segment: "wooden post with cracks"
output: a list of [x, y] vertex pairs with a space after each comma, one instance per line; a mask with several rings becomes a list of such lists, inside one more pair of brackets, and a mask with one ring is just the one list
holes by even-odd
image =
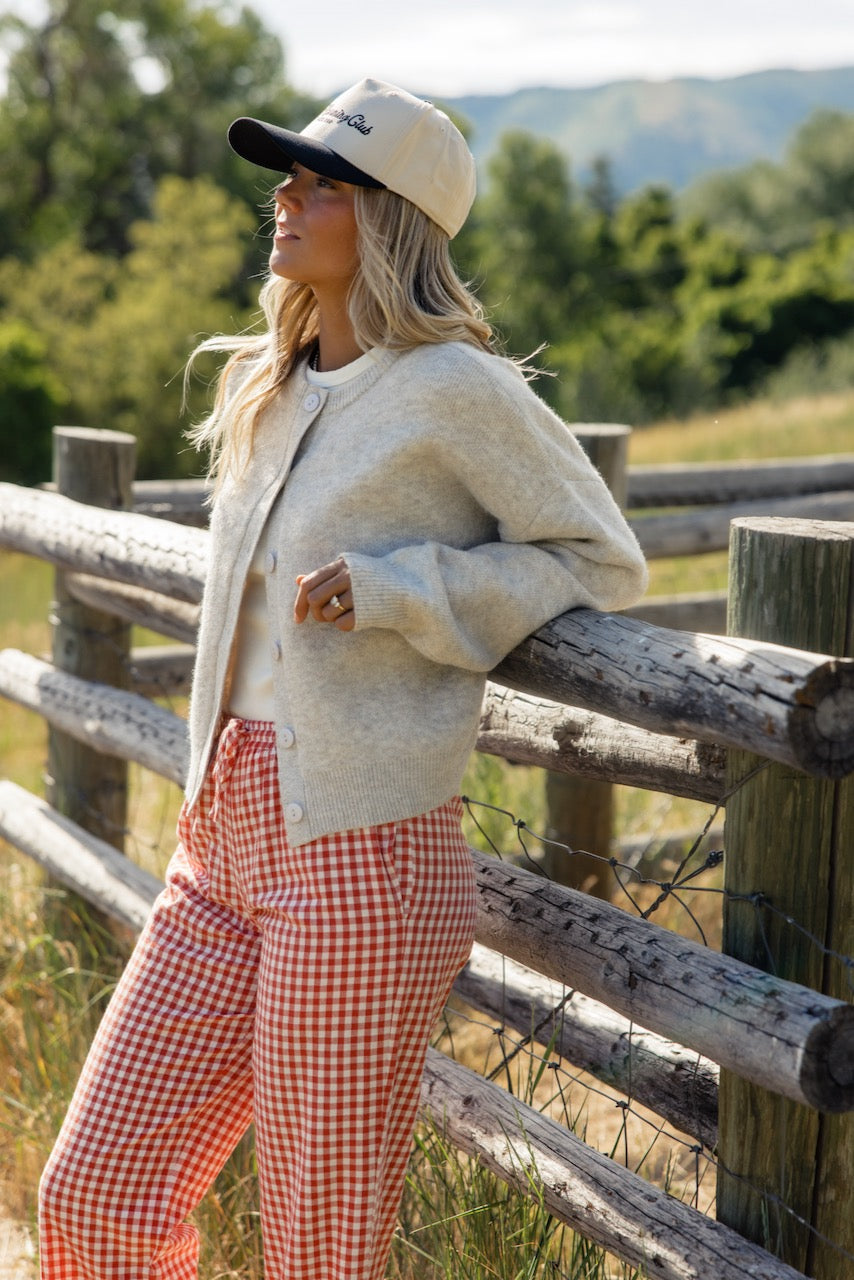
[[[63, 732], [51, 728], [48, 743], [48, 795], [53, 807], [121, 851], [127, 822], [127, 763], [100, 753]], [[127, 433], [74, 427], [59, 427], [54, 429], [54, 479], [59, 493], [78, 502], [113, 510], [129, 510], [132, 505], [132, 484], [135, 467], [136, 439]], [[122, 688], [128, 687], [129, 624], [76, 600], [66, 586], [64, 569], [57, 569], [52, 610], [52, 654], [54, 667], [87, 680], [95, 680]]]
[[[614, 886], [612, 869], [600, 859], [609, 857], [613, 831], [613, 788], [610, 782], [569, 775], [565, 772], [545, 771], [545, 784], [548, 839], [570, 847], [575, 853], [546, 843], [537, 857], [545, 873], [556, 882], [584, 890], [601, 899], [609, 899]], [[627, 446], [631, 430], [628, 426], [612, 424], [575, 424], [573, 430], [578, 441], [605, 481], [618, 504], [623, 507], [626, 497]]]
[[[745, 751], [730, 750], [725, 835], [726, 863], [723, 949], [727, 954], [841, 1000], [852, 1001], [852, 972], [838, 957], [854, 955], [854, 776], [838, 780], [811, 777], [786, 765], [766, 763]], [[825, 1114], [786, 1099], [725, 1070], [721, 1072], [717, 1217], [817, 1280], [854, 1280], [854, 1223], [848, 1193], [854, 1160], [854, 1114]], [[841, 656], [854, 655], [854, 524], [751, 518], [732, 523], [728, 633]], [[851, 690], [842, 690], [824, 714], [832, 737], [834, 714], [840, 722], [854, 698]], [[849, 1052], [834, 1065], [840, 1080], [854, 1081], [854, 1056]]]

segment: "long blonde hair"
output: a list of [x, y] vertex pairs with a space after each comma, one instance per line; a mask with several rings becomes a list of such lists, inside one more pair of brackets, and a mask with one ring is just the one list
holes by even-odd
[[[349, 291], [348, 310], [357, 344], [364, 350], [376, 346], [406, 350], [426, 342], [464, 341], [490, 353], [494, 350], [494, 336], [477, 299], [460, 279], [451, 260], [448, 235], [408, 200], [390, 191], [356, 187], [354, 205], [358, 234], [359, 266]], [[209, 474], [218, 480], [229, 470], [239, 473], [250, 456], [257, 420], [278, 393], [297, 362], [318, 337], [318, 311], [311, 287], [269, 274], [261, 288], [258, 300], [266, 322], [266, 332], [254, 335], [218, 336], [203, 341], [190, 356], [188, 373], [196, 356], [203, 351], [228, 351], [232, 353], [220, 375], [213, 411], [187, 434], [194, 445], [210, 450]]]

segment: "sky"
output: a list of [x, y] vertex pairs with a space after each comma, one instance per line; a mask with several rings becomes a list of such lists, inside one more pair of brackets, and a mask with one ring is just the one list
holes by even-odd
[[285, 44], [287, 81], [301, 91], [324, 97], [368, 75], [394, 82], [421, 95], [455, 97], [471, 93], [503, 93], [528, 86], [581, 86], [628, 78], [660, 80], [687, 75], [718, 78], [775, 67], [810, 69], [854, 65], [854, 0], [647, 0], [409, 0], [302, 0], [247, 0]]

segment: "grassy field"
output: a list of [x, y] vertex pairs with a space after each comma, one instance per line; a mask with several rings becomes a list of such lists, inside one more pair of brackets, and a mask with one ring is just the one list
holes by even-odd
[[714, 414], [702, 414], [685, 421], [668, 421], [634, 432], [630, 440], [629, 463], [637, 465], [650, 465], [674, 462], [729, 461], [739, 459], [767, 459], [850, 452], [854, 438], [854, 392], [795, 399], [782, 403], [771, 400], [756, 401]]
[[[19, 1221], [32, 1222], [37, 1174], [59, 1122], [82, 1057], [122, 961], [122, 952], [79, 904], [72, 905], [72, 930], [55, 934], [48, 925], [65, 897], [12, 849], [0, 847], [0, 1200]], [[536, 1201], [522, 1201], [470, 1162], [447, 1149], [437, 1134], [425, 1131], [419, 1135], [390, 1276], [394, 1280], [530, 1280], [559, 1274], [567, 1280], [613, 1280], [634, 1274], [559, 1227]], [[664, 423], [633, 434], [630, 448], [631, 463], [795, 456], [847, 451], [854, 439], [854, 393], [780, 405], [767, 402], [681, 423]], [[545, 1071], [536, 1055], [519, 1055], [513, 1088], [571, 1123], [600, 1149], [610, 1151], [681, 1194], [694, 1195], [698, 1172], [690, 1160], [681, 1167], [680, 1148], [648, 1141], [641, 1116], [632, 1132], [611, 1099], [600, 1101], [567, 1069]], [[226, 1276], [260, 1277], [252, 1147], [247, 1143], [239, 1150], [202, 1210], [205, 1280]], [[465, 785], [469, 795], [496, 808], [476, 810], [487, 837], [470, 828], [471, 841], [517, 851], [519, 817], [536, 832], [544, 827], [543, 777], [537, 770], [512, 767], [488, 757], [474, 757]], [[0, 552], [0, 645], [42, 654], [48, 651], [52, 569], [26, 557]], [[616, 789], [616, 836], [648, 843], [648, 865], [664, 880], [672, 869], [657, 850], [673, 830], [697, 834], [711, 815], [707, 807], [622, 787]], [[159, 874], [171, 850], [179, 789], [132, 769], [128, 852]], [[6, 703], [0, 712], [0, 775], [43, 793], [46, 732], [40, 718]], [[656, 564], [653, 591], [701, 590], [725, 585], [725, 556], [721, 554]], [[440, 1032], [472, 1064], [489, 1071], [506, 1048], [493, 1028], [459, 1011]], [[696, 911], [714, 939], [716, 900], [710, 893]], [[684, 930], [688, 920], [655, 917]]]

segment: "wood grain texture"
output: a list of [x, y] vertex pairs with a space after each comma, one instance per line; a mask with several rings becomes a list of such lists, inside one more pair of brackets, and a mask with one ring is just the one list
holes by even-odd
[[854, 453], [783, 459], [754, 459], [722, 463], [712, 462], [637, 465], [628, 467], [628, 502], [631, 507], [676, 506], [732, 503], [736, 501], [776, 498], [854, 488]]
[[525, 1037], [531, 1036], [539, 1044], [546, 1045], [569, 1062], [658, 1114], [680, 1131], [696, 1138], [712, 1150], [717, 1141], [717, 1103], [718, 1069], [715, 1063], [618, 1015], [603, 1004], [551, 980], [476, 942], [469, 960], [455, 982], [454, 991], [473, 1008]]
[[595, 778], [715, 803], [724, 801], [726, 753], [724, 747], [651, 732], [610, 718], [489, 683], [482, 708], [477, 744], [478, 751], [499, 755], [514, 762], [569, 772], [584, 778]]
[[182, 786], [187, 768], [187, 730], [185, 720], [145, 697], [95, 682], [86, 681], [58, 670], [48, 663], [16, 650], [0, 651], [0, 694], [41, 715], [51, 724], [102, 754], [138, 763]]
[[808, 518], [832, 521], [854, 521], [854, 488], [843, 491], [783, 498], [767, 498], [757, 501], [743, 501], [724, 506], [699, 509], [684, 514], [640, 516], [632, 519], [630, 523], [648, 560], [698, 554], [727, 549], [732, 519], [753, 516], [783, 516], [794, 519]]
[[763, 972], [579, 892], [555, 884], [528, 871], [472, 850], [478, 889], [477, 940], [552, 979], [582, 992], [644, 1027], [704, 1055], [744, 1077], [809, 1106], [837, 1112], [854, 1108], [854, 1007]]
[[[749, 777], [759, 762], [754, 754], [732, 751], [727, 773], [733, 793], [727, 807], [725, 830], [727, 899], [724, 914], [723, 949], [729, 954], [788, 979], [852, 1002], [851, 973], [827, 954], [854, 955], [854, 779], [818, 780], [774, 764]], [[782, 1256], [822, 1280], [853, 1280], [854, 1262], [823, 1242], [822, 1235], [854, 1255], [854, 1224], [848, 1191], [854, 1160], [854, 1115], [822, 1116], [727, 1072], [722, 1072], [720, 1150], [723, 1165], [739, 1177], [719, 1174], [718, 1215], [748, 1237], [762, 1242], [770, 1229]], [[745, 637], [771, 636], [798, 647], [851, 656], [854, 621], [854, 525], [766, 519], [737, 520], [732, 529], [729, 626]], [[854, 1078], [854, 1046], [835, 1069]], [[760, 893], [776, 910], [756, 910], [749, 898]], [[794, 1212], [780, 1212], [778, 1198]]]
[[106, 512], [60, 495], [3, 483], [0, 487], [0, 545], [48, 560], [61, 568], [88, 573], [142, 587], [198, 604], [203, 590], [209, 537], [207, 532], [131, 512]]
[[594, 1150], [553, 1121], [469, 1069], [429, 1049], [422, 1088], [422, 1109], [456, 1146], [476, 1156], [488, 1168], [527, 1196], [535, 1196], [554, 1216], [640, 1269], [651, 1280], [804, 1280], [797, 1271]]

